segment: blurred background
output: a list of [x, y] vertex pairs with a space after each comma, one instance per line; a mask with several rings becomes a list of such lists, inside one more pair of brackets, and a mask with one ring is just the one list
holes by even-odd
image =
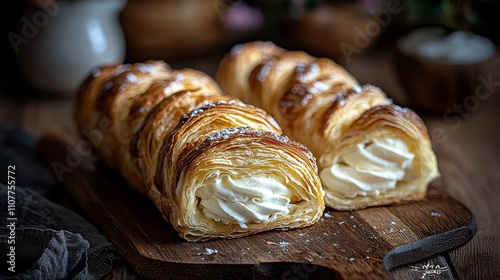
[[[65, 84], [51, 77], [54, 81], [41, 80], [32, 76], [44, 76], [43, 72], [57, 68], [68, 77], [71, 68], [88, 68], [92, 63], [97, 64], [111, 60], [138, 61], [148, 59], [163, 59], [175, 65], [181, 61], [199, 59], [223, 53], [234, 44], [251, 40], [271, 40], [286, 48], [303, 50], [317, 56], [329, 57], [346, 66], [369, 52], [392, 49], [397, 45], [398, 40], [419, 28], [430, 27], [442, 28], [443, 36], [460, 30], [486, 39], [496, 47], [500, 42], [500, 2], [492, 0], [446, 1], [364, 0], [248, 0], [244, 1], [218, 0], [103, 0], [24, 0], [13, 3], [13, 9], [3, 9], [2, 13], [4, 41], [4, 60], [10, 69], [9, 74], [22, 77], [37, 89], [52, 91], [64, 91], [72, 86], [69, 82]], [[456, 42], [463, 53], [492, 52], [491, 47], [486, 46], [482, 49], [468, 49], [465, 42]], [[484, 57], [449, 63], [458, 64], [476, 64], [492, 56], [485, 53]], [[78, 79], [78, 74], [68, 78], [61, 74], [60, 79]], [[116, 18], [119, 29], [113, 30], [112, 24]], [[100, 48], [95, 46], [99, 40], [105, 41]], [[85, 50], [94, 48], [94, 54]], [[82, 61], [74, 58], [80, 56]]]
[[175, 68], [188, 67], [199, 69], [213, 76], [220, 58], [235, 44], [255, 40], [270, 40], [285, 48], [306, 51], [313, 55], [331, 58], [346, 68], [363, 83], [371, 83], [380, 87], [397, 103], [425, 112], [442, 114], [474, 92], [482, 74], [487, 81], [489, 73], [498, 74], [498, 45], [500, 41], [500, 1], [490, 0], [448, 1], [368, 0], [248, 0], [244, 1], [214, 0], [24, 0], [12, 2], [12, 8], [2, 10], [3, 60], [8, 69], [3, 77], [0, 91], [4, 99], [27, 100], [40, 98], [71, 99], [76, 89], [94, 66], [114, 62], [134, 62], [149, 59], [163, 59]]

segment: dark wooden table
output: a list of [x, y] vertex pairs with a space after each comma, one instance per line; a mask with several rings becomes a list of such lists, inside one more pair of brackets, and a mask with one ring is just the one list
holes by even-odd
[[[440, 279], [500, 279], [500, 193], [499, 178], [500, 140], [499, 136], [500, 104], [500, 81], [499, 60], [498, 55], [493, 62], [487, 64], [483, 75], [487, 78], [490, 74], [493, 81], [493, 90], [487, 99], [480, 101], [473, 109], [464, 113], [459, 120], [451, 122], [442, 115], [421, 115], [429, 129], [435, 150], [438, 156], [439, 166], [447, 192], [470, 209], [476, 218], [478, 229], [473, 239], [465, 245], [448, 253], [422, 263], [438, 263], [449, 266], [452, 270], [448, 275], [439, 275]], [[73, 105], [74, 101], [71, 96], [66, 98], [54, 98], [42, 97], [28, 87], [24, 86], [21, 78], [14, 75], [2, 78], [0, 84], [0, 123], [7, 123], [22, 126], [37, 137], [53, 127], [66, 125], [72, 123]], [[352, 62], [344, 65], [361, 83], [370, 83], [381, 87], [397, 104], [411, 106], [398, 80], [389, 52], [378, 52], [366, 55], [354, 57]], [[220, 55], [172, 62], [174, 68], [188, 67], [202, 70], [213, 76], [215, 72]], [[121, 266], [113, 271], [107, 279], [122, 279], [133, 274], [127, 266]], [[390, 273], [397, 279], [410, 279], [414, 277], [409, 272], [409, 268], [403, 267]]]

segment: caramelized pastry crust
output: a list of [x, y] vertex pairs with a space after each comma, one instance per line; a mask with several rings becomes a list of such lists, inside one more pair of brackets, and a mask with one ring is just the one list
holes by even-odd
[[308, 226], [316, 222], [321, 216], [325, 207], [324, 199], [315, 158], [309, 150], [302, 145], [281, 135], [282, 131], [277, 122], [263, 110], [223, 94], [216, 82], [204, 73], [191, 69], [173, 70], [164, 62], [151, 60], [140, 63], [104, 66], [94, 70], [81, 86], [76, 103], [76, 120], [82, 134], [96, 129], [101, 132], [103, 138], [93, 142], [97, 153], [107, 165], [121, 174], [131, 186], [149, 198], [178, 232], [180, 236], [189, 241], [197, 241], [215, 238], [234, 238], [274, 229], [288, 229]]
[[241, 100], [262, 108], [271, 114], [281, 126], [285, 135], [305, 145], [318, 159], [319, 174], [324, 188], [326, 205], [338, 210], [350, 210], [415, 200], [424, 197], [429, 183], [439, 175], [436, 157], [432, 149], [427, 130], [422, 120], [411, 110], [394, 105], [380, 88], [369, 85], [359, 85], [355, 78], [339, 65], [327, 58], [317, 58], [300, 51], [288, 51], [268, 42], [256, 41], [235, 46], [222, 60], [217, 71], [217, 78], [223, 90]]

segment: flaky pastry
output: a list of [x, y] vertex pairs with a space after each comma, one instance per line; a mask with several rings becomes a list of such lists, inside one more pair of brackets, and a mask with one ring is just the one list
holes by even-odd
[[325, 207], [324, 196], [317, 170], [316, 160], [310, 151], [302, 145], [282, 135], [282, 130], [273, 118], [263, 110], [222, 94], [220, 88], [207, 74], [191, 69], [173, 70], [165, 62], [152, 60], [141, 63], [108, 65], [95, 69], [83, 83], [78, 93], [75, 118], [83, 136], [88, 135], [97, 130], [101, 131], [102, 139], [92, 139], [96, 152], [108, 166], [121, 174], [131, 186], [150, 199], [184, 239], [191, 241], [200, 241], [215, 238], [235, 238], [273, 229], [288, 229], [308, 226], [316, 222], [321, 216]]
[[416, 113], [409, 109], [396, 106], [380, 88], [370, 85], [360, 85], [355, 78], [342, 67], [329, 58], [317, 58], [301, 51], [289, 51], [281, 48], [270, 42], [255, 41], [235, 46], [222, 60], [217, 71], [217, 79], [225, 92], [245, 102], [262, 108], [271, 114], [281, 126], [285, 135], [305, 145], [318, 159], [319, 173], [325, 193], [326, 205], [338, 210], [351, 210], [421, 199], [425, 196], [429, 183], [439, 175], [436, 157], [432, 149], [426, 126]]

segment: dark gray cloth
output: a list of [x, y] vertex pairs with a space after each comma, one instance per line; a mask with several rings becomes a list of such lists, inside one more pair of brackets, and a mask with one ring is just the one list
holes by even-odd
[[[0, 278], [5, 279], [98, 279], [105, 275], [111, 270], [114, 263], [120, 260], [119, 255], [114, 247], [95, 227], [82, 217], [66, 208], [51, 201], [44, 196], [57, 189], [56, 182], [36, 152], [35, 143], [30, 135], [23, 130], [16, 128], [0, 126], [0, 162], [3, 173], [7, 174], [7, 166], [16, 164], [16, 183], [15, 190], [5, 179], [0, 182], [0, 244], [0, 250], [9, 262], [12, 247], [15, 251], [15, 272], [9, 271], [10, 264], [0, 271]], [[9, 199], [15, 201], [15, 208], [8, 209]], [[15, 231], [15, 244], [12, 244], [12, 236], [9, 243], [9, 238]], [[26, 186], [20, 184], [25, 182]]]
[[[45, 164], [35, 148], [36, 144], [36, 139], [22, 128], [14, 126], [0, 125], [0, 165], [2, 174], [7, 174], [7, 166], [14, 165], [18, 167], [16, 171], [16, 184], [25, 187], [29, 187], [44, 195], [48, 195], [54, 188], [57, 184], [57, 180], [47, 165]], [[0, 183], [7, 184], [7, 176], [0, 176]]]

